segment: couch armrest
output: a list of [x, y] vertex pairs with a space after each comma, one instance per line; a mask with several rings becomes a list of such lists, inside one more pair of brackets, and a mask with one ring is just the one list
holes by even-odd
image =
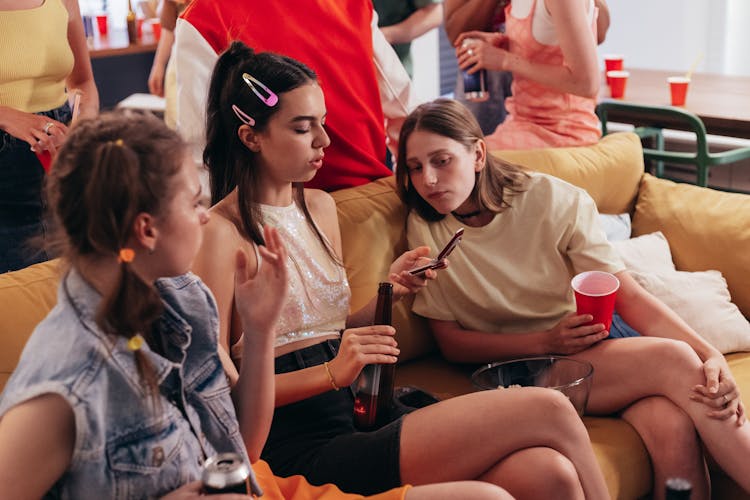
[[0, 392], [17, 364], [24, 346], [35, 327], [48, 313], [57, 302], [57, 286], [60, 274], [60, 261], [54, 260], [31, 266], [21, 270], [0, 275]]

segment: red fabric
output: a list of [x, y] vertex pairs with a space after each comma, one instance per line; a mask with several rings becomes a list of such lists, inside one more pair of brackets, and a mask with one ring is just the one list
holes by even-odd
[[331, 190], [363, 184], [392, 173], [384, 164], [386, 152], [383, 114], [373, 58], [371, 29], [372, 5], [370, 0], [309, 0], [299, 2], [243, 0], [239, 1], [192, 1], [182, 17], [196, 28], [218, 54], [234, 40], [241, 40], [257, 51], [272, 51], [292, 57], [306, 64], [316, 72], [325, 95], [328, 114], [326, 124], [332, 143], [325, 151], [324, 166], [307, 186]]

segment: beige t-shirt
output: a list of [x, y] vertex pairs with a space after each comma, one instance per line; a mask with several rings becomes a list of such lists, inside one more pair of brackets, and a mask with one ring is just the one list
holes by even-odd
[[599, 224], [595, 204], [585, 191], [555, 177], [532, 172], [526, 190], [511, 199], [512, 207], [497, 216], [486, 226], [477, 228], [465, 226], [451, 214], [437, 222], [428, 223], [412, 210], [407, 225], [409, 248], [427, 244], [437, 254], [458, 228], [465, 227], [464, 239], [449, 258], [450, 266], [438, 272], [438, 278], [417, 295], [413, 307], [415, 313], [432, 319], [456, 321], [465, 329], [489, 332], [528, 332], [550, 329], [565, 315], [575, 310], [574, 295], [570, 285], [571, 277], [582, 271], [599, 270], [615, 273], [624, 270], [625, 266], [608, 241]]

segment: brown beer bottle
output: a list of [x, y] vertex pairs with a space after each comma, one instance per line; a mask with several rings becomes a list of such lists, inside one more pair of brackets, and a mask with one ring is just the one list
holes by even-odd
[[[385, 423], [393, 407], [393, 392], [395, 372], [395, 364], [371, 364], [365, 366], [359, 376], [356, 383], [354, 410], [354, 423], [357, 428], [364, 431], [371, 430]], [[392, 325], [392, 303], [393, 285], [387, 282], [379, 284], [377, 304], [373, 324], [378, 325]]]
[[128, 10], [126, 18], [127, 28], [129, 43], [133, 44], [137, 43], [137, 33], [136, 18], [136, 14], [133, 9], [131, 0], [128, 0]]

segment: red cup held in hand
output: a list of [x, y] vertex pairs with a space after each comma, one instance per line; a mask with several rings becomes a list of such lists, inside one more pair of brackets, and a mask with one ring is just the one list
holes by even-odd
[[684, 106], [686, 101], [686, 97], [690, 79], [684, 76], [676, 76], [667, 78], [670, 89], [671, 103], [674, 106]]
[[36, 151], [35, 153], [46, 173], [49, 173], [52, 163], [52, 156], [49, 150], [44, 150], [42, 151]]
[[593, 320], [587, 324], [602, 323], [608, 332], [611, 326], [617, 291], [620, 285], [619, 280], [613, 274], [600, 271], [589, 271], [578, 274], [572, 279], [571, 284], [575, 294], [578, 315], [589, 314], [593, 316]]
[[624, 97], [627, 80], [629, 76], [629, 71], [617, 71], [608, 71], [607, 76], [610, 82], [610, 92], [612, 98], [622, 98]]

